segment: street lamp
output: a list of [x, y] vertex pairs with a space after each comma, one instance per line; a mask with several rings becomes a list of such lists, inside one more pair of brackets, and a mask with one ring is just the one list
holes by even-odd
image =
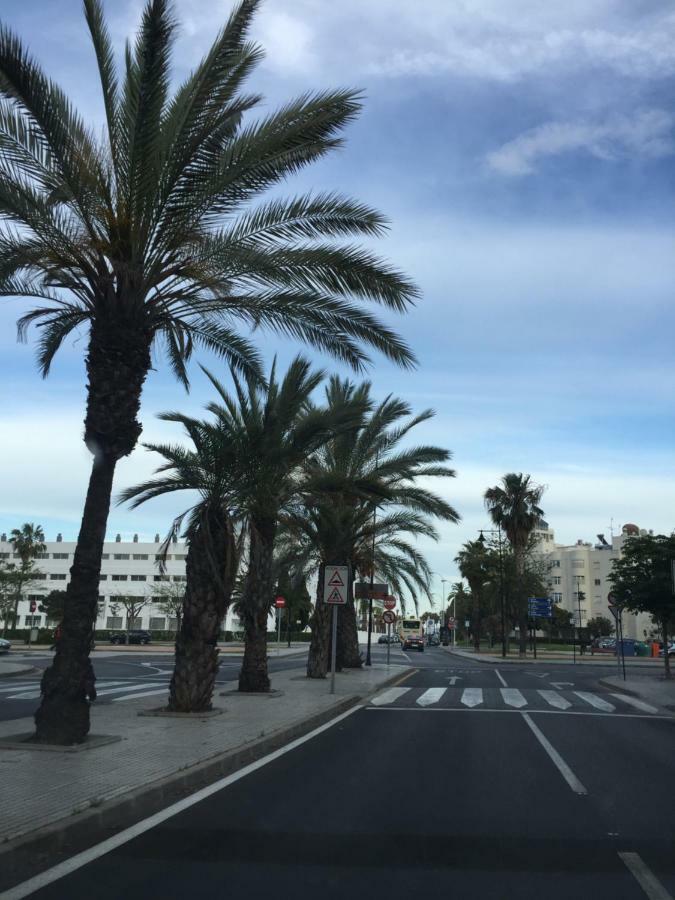
[[[446, 599], [445, 584], [447, 583], [447, 579], [441, 579], [442, 586], [442, 590], [441, 603], [439, 611], [439, 636], [441, 627], [442, 617], [444, 614], [446, 603]], [[447, 622], [443, 621], [443, 626], [447, 625]]]
[[502, 535], [501, 528], [499, 525], [497, 529], [481, 529], [479, 533], [478, 542], [485, 546], [486, 540], [484, 532], [493, 535], [498, 534], [499, 562], [500, 588], [500, 602], [501, 620], [502, 642], [502, 658], [506, 658], [505, 610], [504, 588], [503, 565], [502, 542]]

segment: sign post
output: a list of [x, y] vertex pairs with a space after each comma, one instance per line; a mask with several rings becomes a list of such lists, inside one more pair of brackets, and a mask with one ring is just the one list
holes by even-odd
[[383, 614], [383, 620], [387, 625], [387, 666], [391, 665], [390, 664], [391, 631], [393, 623], [396, 621], [396, 615], [389, 607]]
[[533, 650], [534, 658], [537, 659], [537, 618], [553, 618], [553, 613], [552, 608], [553, 604], [551, 598], [539, 598], [533, 597], [528, 599], [528, 613], [530, 618], [533, 622]]
[[275, 599], [275, 605], [277, 617], [277, 655], [281, 654], [280, 653], [281, 631], [281, 617], [282, 611], [286, 604], [285, 598], [282, 596], [277, 596]]
[[324, 602], [332, 606], [331, 676], [330, 694], [335, 694], [335, 683], [338, 607], [347, 604], [348, 598], [349, 566], [326, 566], [324, 573]]
[[625, 662], [623, 640], [622, 613], [622, 606], [617, 602], [617, 598], [615, 594], [610, 592], [607, 597], [608, 603], [608, 608], [615, 620], [617, 640], [616, 647], [617, 667], [619, 675], [623, 672], [623, 681], [626, 677], [625, 672]]

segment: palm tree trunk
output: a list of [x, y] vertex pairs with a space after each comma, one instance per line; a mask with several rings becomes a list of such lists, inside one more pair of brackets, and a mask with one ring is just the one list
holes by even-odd
[[175, 664], [170, 686], [168, 707], [170, 711], [196, 713], [212, 709], [212, 697], [219, 664], [217, 643], [221, 625], [229, 604], [236, 571], [236, 553], [231, 524], [226, 513], [220, 510], [212, 510], [205, 513], [201, 522], [190, 535], [186, 566], [186, 588], [179, 630], [176, 637]]
[[331, 607], [323, 601], [323, 583], [326, 564], [322, 562], [319, 568], [316, 600], [313, 614], [310, 621], [311, 637], [307, 668], [307, 677], [312, 678], [325, 678], [327, 674], [329, 665], [330, 639], [330, 625]]
[[355, 606], [352, 598], [347, 604], [339, 609], [337, 633], [336, 668], [339, 670], [343, 668], [361, 668], [363, 664], [360, 651]]
[[245, 639], [245, 651], [239, 678], [239, 691], [252, 692], [266, 692], [270, 690], [267, 656], [267, 629], [268, 617], [274, 591], [273, 547], [276, 528], [274, 523], [253, 523], [250, 532], [249, 561], [241, 604], [244, 623]]
[[52, 665], [46, 669], [41, 682], [42, 702], [35, 715], [36, 731], [35, 740], [39, 742], [66, 745], [81, 743], [89, 732], [90, 720], [87, 687], [92, 675], [89, 657], [93, 624], [96, 620], [101, 558], [116, 462], [116, 458], [101, 453], [94, 460], [69, 584], [67, 588], [61, 634]]
[[87, 690], [92, 681], [93, 671], [89, 659], [92, 631], [96, 622], [101, 559], [116, 463], [134, 449], [142, 428], [137, 418], [143, 384], [151, 365], [150, 350], [152, 335], [141, 328], [135, 320], [121, 321], [117, 311], [123, 304], [124, 298], [110, 298], [110, 308], [114, 311], [109, 319], [103, 311], [91, 326], [87, 358], [88, 390], [85, 424], [85, 442], [94, 458], [67, 594], [62, 632], [53, 664], [45, 671], [41, 684], [42, 702], [35, 716], [35, 741], [68, 745], [85, 741], [90, 725]]

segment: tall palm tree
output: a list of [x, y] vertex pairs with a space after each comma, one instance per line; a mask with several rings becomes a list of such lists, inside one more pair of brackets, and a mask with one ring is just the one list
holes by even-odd
[[13, 621], [13, 627], [17, 628], [18, 614], [18, 607], [24, 587], [31, 579], [30, 571], [36, 558], [46, 550], [43, 526], [32, 523], [24, 523], [20, 529], [12, 529], [9, 540], [20, 561], [20, 565], [15, 574], [15, 581], [16, 593], [14, 602]]
[[501, 480], [501, 484], [485, 490], [484, 502], [494, 524], [502, 528], [505, 533], [513, 552], [517, 582], [514, 600], [519, 624], [519, 656], [526, 656], [528, 624], [525, 591], [525, 575], [527, 551], [531, 535], [544, 513], [539, 506], [545, 487], [534, 483], [529, 475], [507, 473]]
[[98, 65], [106, 122], [105, 135], [99, 140], [80, 117], [63, 91], [46, 76], [17, 35], [0, 29], [0, 214], [6, 224], [0, 236], [0, 295], [36, 298], [45, 301], [19, 319], [20, 338], [33, 323], [41, 329], [37, 361], [44, 376], [63, 341], [74, 331], [87, 330], [87, 404], [84, 439], [94, 458], [71, 575], [62, 640], [42, 682], [43, 701], [36, 715], [36, 740], [60, 743], [82, 742], [90, 727], [85, 688], [91, 626], [95, 618], [101, 557], [116, 463], [133, 451], [142, 429], [138, 418], [142, 389], [150, 369], [153, 350], [164, 350], [175, 377], [188, 386], [186, 363], [197, 346], [215, 352], [242, 373], [260, 377], [260, 357], [242, 331], [258, 327], [293, 337], [329, 352], [359, 370], [367, 360], [365, 344], [407, 367], [414, 358], [402, 340], [357, 302], [372, 301], [403, 312], [418, 295], [412, 283], [355, 244], [334, 243], [334, 238], [380, 235], [386, 223], [380, 214], [360, 203], [329, 192], [254, 203], [263, 193], [341, 144], [340, 132], [359, 112], [359, 95], [343, 90], [306, 94], [254, 123], [249, 117], [262, 98], [243, 89], [262, 52], [247, 37], [259, 0], [240, 0], [196, 70], [171, 94], [170, 56], [176, 35], [170, 0], [146, 0], [136, 41], [126, 45], [124, 70], [118, 71], [100, 0], [84, 0], [85, 15]]
[[[397, 398], [387, 397], [367, 414], [358, 427], [342, 432], [306, 462], [305, 507], [286, 517], [287, 532], [319, 567], [318, 591], [314, 614], [308, 668], [309, 677], [326, 677], [329, 656], [329, 612], [322, 598], [323, 571], [326, 565], [346, 563], [363, 578], [377, 572], [403, 600], [407, 594], [415, 604], [420, 593], [429, 595], [431, 571], [424, 557], [410, 540], [422, 536], [433, 540], [439, 538], [431, 518], [456, 522], [460, 518], [450, 504], [418, 483], [423, 477], [454, 477], [454, 471], [446, 466], [451, 453], [439, 447], [424, 445], [402, 447], [412, 429], [434, 415], [428, 410], [414, 417], [408, 405]], [[340, 611], [341, 628], [338, 633], [337, 656], [342, 665], [360, 666], [354, 599]], [[358, 395], [372, 406], [369, 383], [355, 386], [347, 380], [332, 378], [327, 391], [328, 405], [342, 401], [344, 397]]]
[[480, 652], [481, 610], [485, 586], [492, 576], [491, 553], [479, 540], [465, 542], [455, 558], [461, 574], [468, 582], [471, 599], [472, 623], [471, 627], [475, 652]]
[[[189, 451], [169, 445], [145, 445], [163, 456], [166, 461], [158, 471], [162, 476], [123, 491], [121, 500], [132, 500], [134, 507], [162, 494], [187, 489], [198, 490], [209, 508], [219, 510], [219, 515], [242, 529], [242, 545], [247, 557], [238, 591], [237, 609], [245, 627], [245, 651], [238, 685], [241, 691], [268, 691], [270, 686], [267, 668], [267, 620], [274, 593], [276, 573], [272, 560], [279, 512], [298, 497], [299, 475], [300, 464], [354, 416], [354, 405], [321, 408], [311, 404], [311, 395], [323, 378], [323, 371], [313, 371], [307, 361], [296, 357], [280, 383], [273, 364], [267, 388], [252, 378], [243, 383], [233, 372], [234, 395], [207, 372], [219, 398], [206, 406], [213, 419], [201, 422], [179, 413], [165, 413], [160, 418], [182, 424], [195, 447]], [[214, 562], [199, 569], [189, 565], [194, 542], [200, 543], [189, 525], [186, 536], [189, 544], [185, 609], [177, 643], [174, 682], [189, 686], [179, 699], [173, 682], [168, 706], [186, 711], [201, 711], [210, 699], [217, 666], [216, 638], [234, 586], [237, 565], [228, 563], [229, 580], [216, 616], [210, 617], [200, 598], [218, 594], [219, 581], [209, 584], [210, 572], [221, 564], [220, 557], [234, 559], [231, 537], [229, 543], [221, 538], [210, 547]], [[201, 620], [208, 622], [208, 640], [194, 641], [194, 630], [205, 628]], [[191, 669], [201, 674], [196, 683]]]

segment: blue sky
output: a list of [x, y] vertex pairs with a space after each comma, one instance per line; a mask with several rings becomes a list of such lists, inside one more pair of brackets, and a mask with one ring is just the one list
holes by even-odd
[[[589, 540], [628, 520], [664, 532], [675, 526], [672, 451], [675, 436], [674, 293], [675, 8], [664, 0], [570, 0], [556, 5], [530, 0], [343, 0], [266, 0], [254, 33], [268, 53], [253, 82], [271, 107], [307, 89], [345, 85], [364, 89], [364, 113], [348, 132], [346, 147], [286, 186], [287, 193], [333, 187], [378, 206], [391, 218], [392, 228], [377, 250], [413, 276], [424, 293], [417, 309], [396, 324], [420, 357], [417, 372], [403, 373], [377, 358], [370, 373], [377, 394], [395, 391], [417, 408], [433, 407], [438, 414], [420, 436], [453, 449], [457, 478], [442, 487], [463, 517], [461, 525], [442, 528], [442, 543], [427, 550], [438, 577], [455, 578], [454, 555], [486, 522], [481, 493], [507, 471], [525, 471], [547, 487], [542, 506], [560, 541]], [[4, 300], [0, 313], [3, 388], [0, 410], [0, 530], [28, 520], [41, 521], [50, 535], [76, 536], [90, 461], [81, 443], [84, 335], [64, 348], [47, 382], [35, 373], [32, 347], [15, 344], [13, 324], [23, 304]], [[26, 39], [51, 75], [67, 89], [88, 119], [99, 127], [102, 113], [79, 0], [3, 0], [0, 18]], [[196, 63], [230, 8], [229, 0], [176, 0], [183, 27], [175, 58], [177, 78]], [[153, 414], [168, 407], [198, 408], [209, 396], [199, 372], [187, 398], [159, 361], [146, 386], [143, 407], [146, 440], [172, 434]], [[161, 500], [135, 513], [117, 507], [111, 512], [109, 533], [163, 533], [176, 510], [175, 500]], [[139, 20], [140, 0], [108, 0], [108, 15], [118, 46]], [[150, 473], [154, 460], [140, 449], [119, 467], [118, 489]], [[264, 353], [289, 359], [298, 347], [265, 339]]]

